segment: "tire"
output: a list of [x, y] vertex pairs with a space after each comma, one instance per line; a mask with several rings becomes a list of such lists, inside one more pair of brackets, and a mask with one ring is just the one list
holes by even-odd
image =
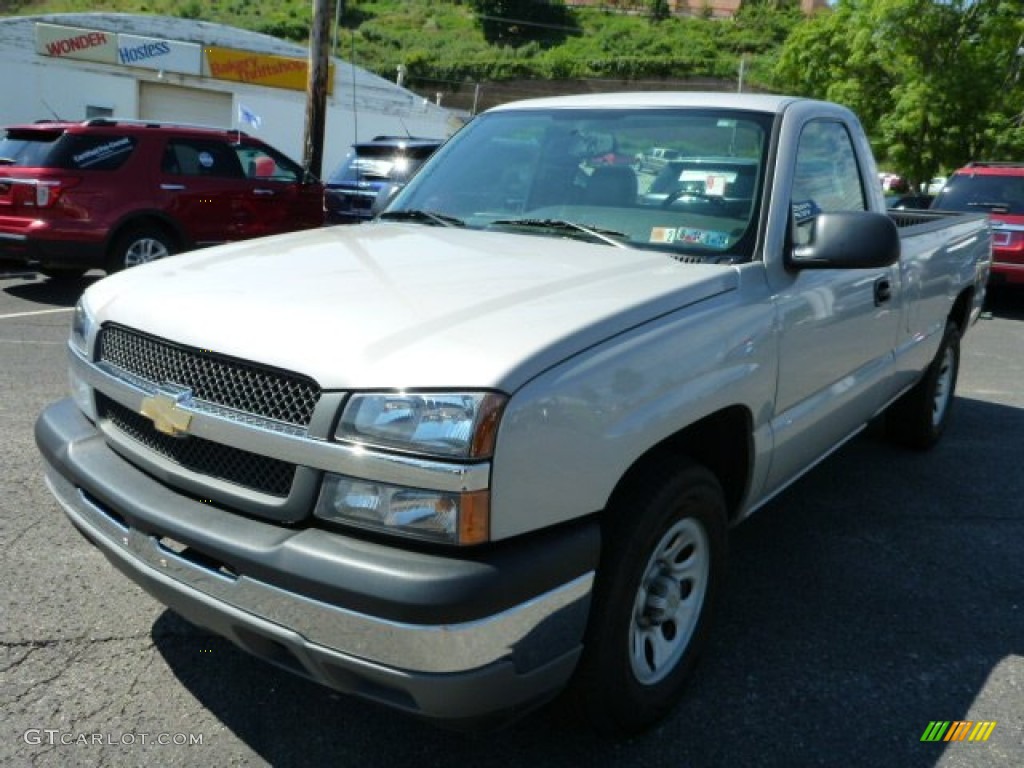
[[155, 227], [143, 227], [125, 231], [115, 240], [109, 256], [107, 272], [112, 273], [172, 255], [176, 250], [175, 241], [164, 231]]
[[677, 701], [706, 641], [725, 566], [727, 511], [724, 494], [716, 477], [704, 467], [686, 461], [682, 464], [660, 463], [641, 472], [609, 507], [601, 560], [582, 657], [570, 692], [598, 731], [629, 735], [647, 728], [665, 716]]
[[918, 450], [928, 450], [939, 441], [950, 420], [960, 361], [960, 332], [955, 323], [948, 320], [938, 352], [922, 378], [915, 386], [889, 407], [886, 416], [886, 429], [889, 437], [897, 442]]

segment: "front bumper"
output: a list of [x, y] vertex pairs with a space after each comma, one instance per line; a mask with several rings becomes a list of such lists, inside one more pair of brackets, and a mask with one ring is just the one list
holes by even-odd
[[328, 686], [431, 718], [452, 721], [491, 717], [524, 710], [555, 693], [568, 681], [579, 657], [599, 548], [597, 524], [586, 523], [469, 553], [458, 551], [449, 556], [404, 550], [312, 527], [292, 527], [247, 518], [175, 492], [120, 458], [70, 400], [51, 405], [36, 422], [36, 440], [47, 462], [47, 483], [73, 523], [118, 568], [155, 597], [186, 618], [229, 639], [252, 654]]

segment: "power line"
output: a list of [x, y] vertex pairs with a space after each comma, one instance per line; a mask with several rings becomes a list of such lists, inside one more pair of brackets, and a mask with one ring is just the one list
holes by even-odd
[[476, 13], [474, 16], [479, 19], [502, 22], [519, 25], [539, 27], [544, 28], [572, 32], [576, 32], [580, 31], [579, 27], [553, 24], [495, 16]]

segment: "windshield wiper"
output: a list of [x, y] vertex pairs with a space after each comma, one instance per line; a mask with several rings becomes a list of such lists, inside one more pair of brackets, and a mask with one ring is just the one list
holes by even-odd
[[501, 219], [493, 221], [489, 226], [499, 226], [512, 228], [543, 229], [584, 235], [593, 241], [604, 243], [619, 248], [626, 248], [630, 247], [622, 240], [628, 238], [626, 234], [618, 231], [581, 224], [561, 219], [536, 219], [525, 218], [521, 219]]
[[465, 227], [465, 222], [458, 218], [437, 212], [419, 209], [402, 210], [384, 211], [379, 215], [379, 219], [399, 221], [416, 221], [446, 227]]
[[13, 158], [4, 157], [0, 157], [0, 165], [12, 165], [16, 163], [16, 160]]

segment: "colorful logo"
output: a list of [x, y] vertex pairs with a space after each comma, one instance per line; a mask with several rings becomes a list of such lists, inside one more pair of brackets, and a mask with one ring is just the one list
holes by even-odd
[[988, 740], [997, 724], [997, 721], [930, 721], [920, 740], [924, 742], [930, 742], [943, 741], [947, 742], [962, 741], [983, 742]]

